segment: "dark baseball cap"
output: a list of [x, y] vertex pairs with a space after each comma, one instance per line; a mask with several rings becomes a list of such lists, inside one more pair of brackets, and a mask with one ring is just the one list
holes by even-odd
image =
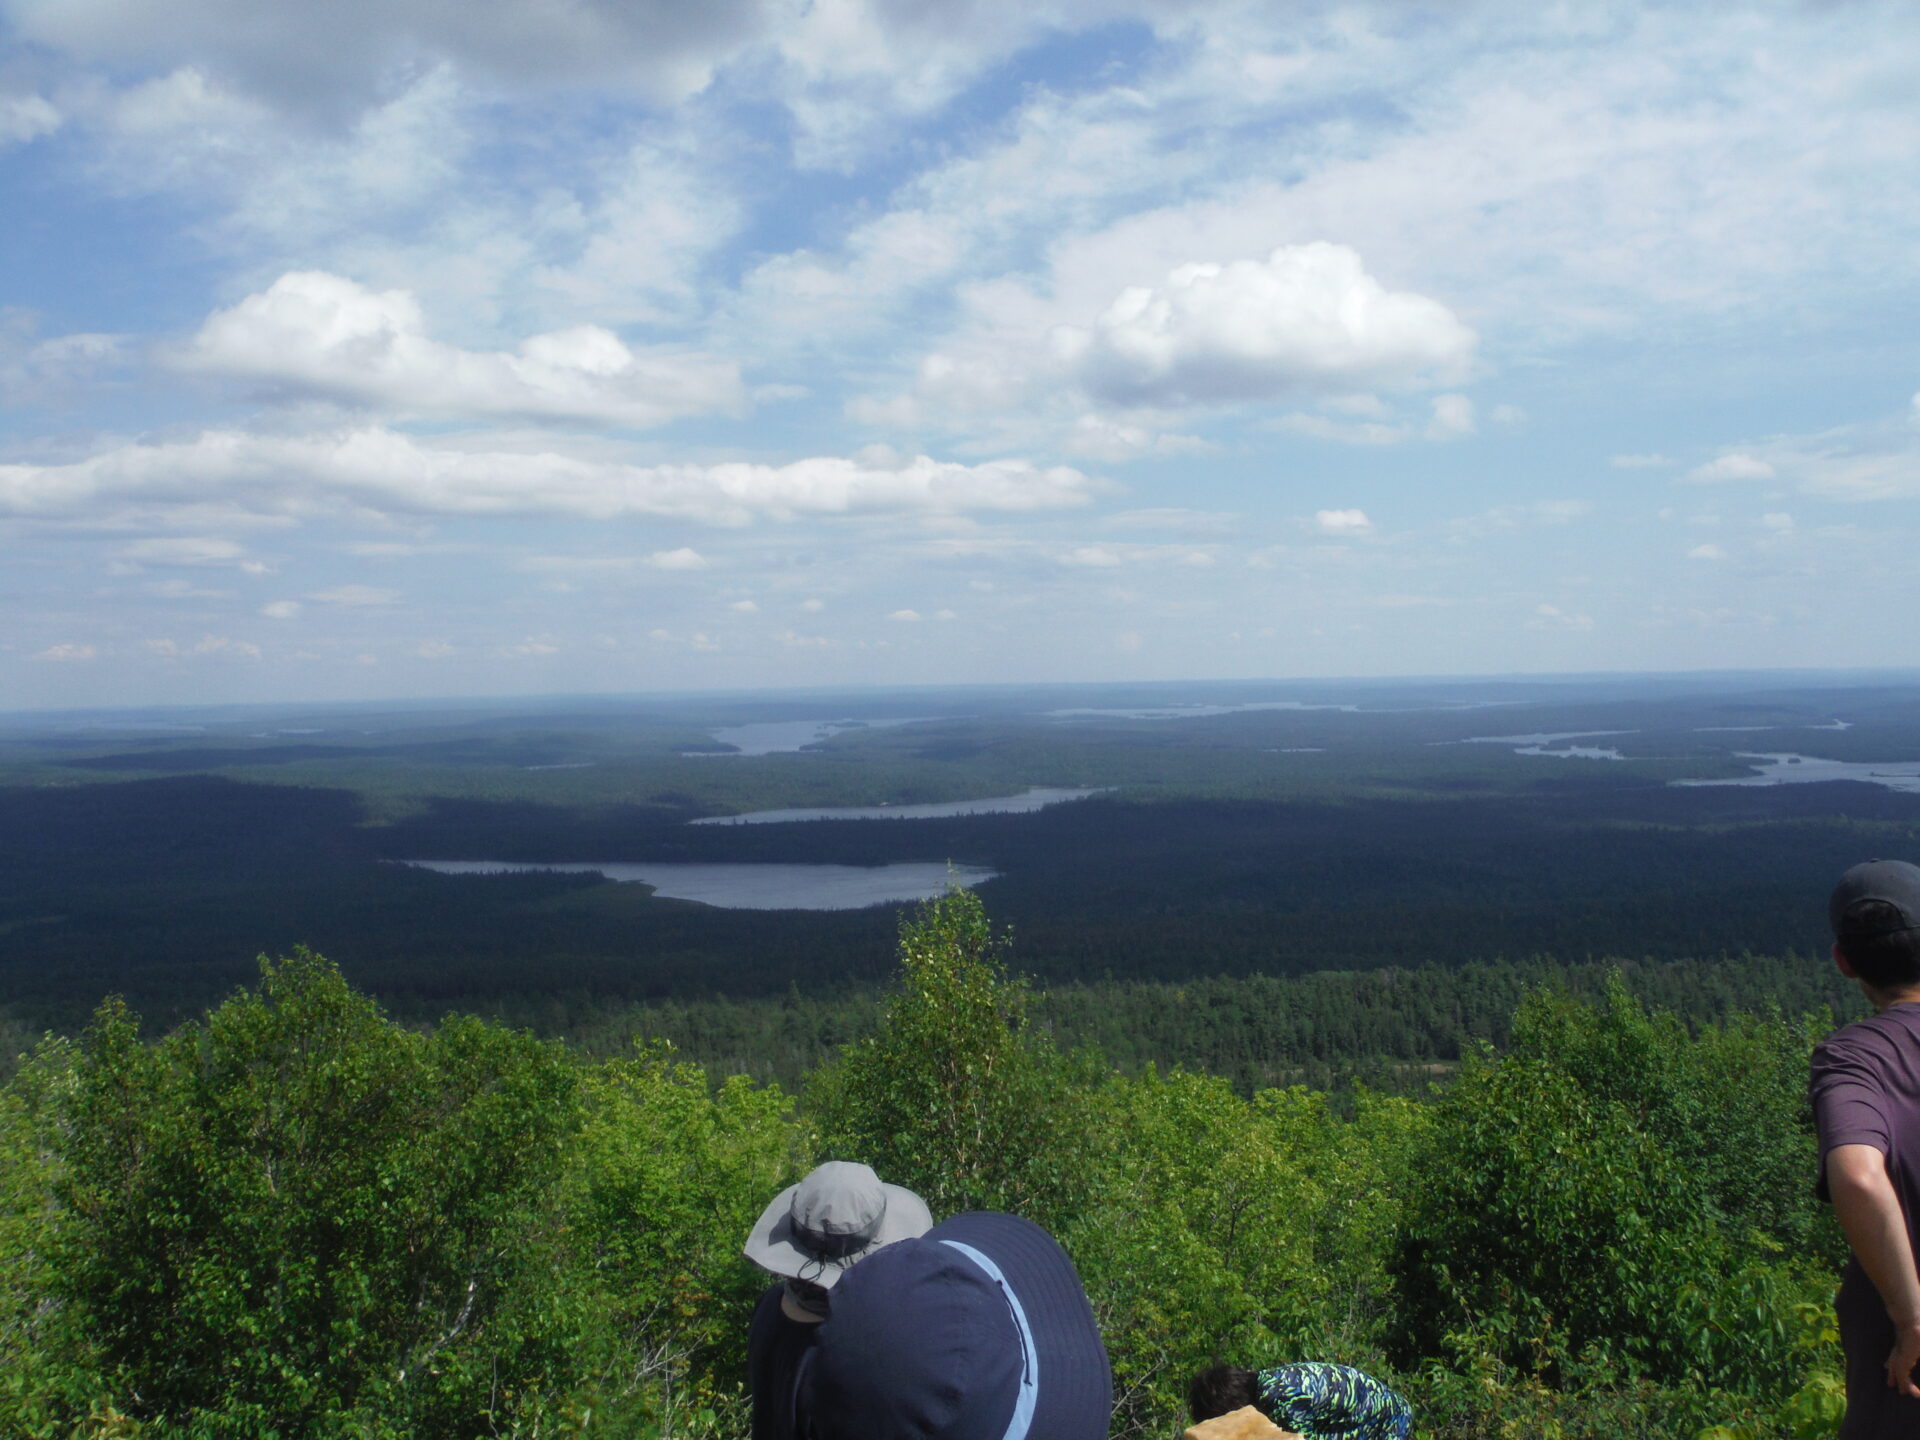
[[823, 1440], [1106, 1440], [1113, 1403], [1109, 1361], [1085, 1293], [1069, 1258], [1042, 1228], [1013, 1214], [974, 1212], [951, 1218], [922, 1236], [885, 1247], [848, 1272], [834, 1292], [832, 1317], [820, 1326], [802, 1401], [813, 1433]]
[[1920, 927], [1920, 867], [1904, 861], [1875, 859], [1855, 866], [1844, 873], [1829, 899], [1829, 916], [1835, 938], [1840, 941], [1863, 940]]

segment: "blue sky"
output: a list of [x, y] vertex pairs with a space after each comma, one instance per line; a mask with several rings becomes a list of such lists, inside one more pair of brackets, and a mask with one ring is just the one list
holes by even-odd
[[1270, 4], [1217, 0], [707, 0], [347, 0], [324, 6], [213, 0], [0, 0], [0, 708], [832, 684], [1920, 665], [1920, 474], [1920, 22], [1905, 5]]

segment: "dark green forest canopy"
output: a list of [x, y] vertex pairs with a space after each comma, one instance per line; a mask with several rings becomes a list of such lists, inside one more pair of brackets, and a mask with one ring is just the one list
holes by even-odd
[[[1053, 989], [1499, 963], [1711, 960], [1820, 951], [1819, 900], [1834, 873], [1863, 856], [1920, 851], [1920, 796], [1857, 781], [1758, 788], [1674, 788], [1668, 781], [1750, 776], [1745, 749], [1784, 750], [1872, 766], [1920, 759], [1920, 688], [1884, 682], [1676, 677], [1657, 680], [990, 689], [443, 707], [176, 713], [167, 716], [10, 718], [0, 729], [0, 978], [12, 1023], [72, 1029], [105, 993], [121, 991], [158, 1022], [185, 1018], [249, 977], [254, 954], [313, 943], [400, 1013], [428, 1018], [450, 1005], [577, 1025], [628, 1005], [804, 996], [859, 1007], [890, 971], [894, 912], [723, 911], [574, 873], [449, 877], [387, 862], [430, 857], [511, 861], [958, 862], [999, 871], [982, 893], [1019, 935], [1022, 967]], [[1104, 787], [1102, 796], [1026, 815], [692, 827], [691, 819], [792, 805], [907, 804], [1014, 793], [1031, 785]], [[855, 710], [871, 719], [797, 752], [719, 755], [727, 725], [842, 718]], [[1151, 721], [1093, 712], [1199, 702], [1220, 711]], [[1466, 743], [1485, 735], [1577, 735], [1530, 756], [1519, 743]], [[1449, 1058], [1449, 1041], [1376, 1047], [1404, 1059]], [[1572, 743], [1618, 751], [1619, 761], [1576, 757]]]
[[[1819, 960], [1742, 955], [1702, 961], [1488, 962], [1286, 976], [1225, 976], [1176, 981], [1109, 981], [1036, 988], [1027, 1012], [1032, 1024], [1066, 1051], [1092, 1046], [1123, 1072], [1179, 1065], [1229, 1079], [1240, 1093], [1299, 1084], [1334, 1093], [1345, 1103], [1356, 1085], [1377, 1092], [1423, 1096], [1481, 1046], [1508, 1047], [1516, 1010], [1536, 991], [1596, 998], [1612, 984], [1685, 1024], [1700, 1028], [1742, 1013], [1777, 1012], [1835, 1024], [1867, 1013], [1857, 987]], [[489, 1008], [491, 1017], [564, 1037], [588, 1055], [617, 1055], [646, 1038], [662, 1037], [711, 1070], [795, 1086], [846, 1043], [871, 1035], [885, 1014], [886, 990], [822, 997], [795, 990], [776, 998], [716, 998], [615, 1005], [581, 996], [504, 998]]]
[[369, 828], [351, 793], [187, 777], [0, 793], [0, 972], [20, 1019], [69, 1026], [108, 990], [124, 990], [159, 1015], [184, 1015], [243, 979], [258, 949], [318, 944], [359, 983], [405, 1007], [577, 993], [607, 1001], [844, 992], [874, 985], [888, 971], [891, 912], [734, 912], [669, 900], [579, 874], [449, 877], [382, 862], [441, 854], [509, 860], [961, 861], [1001, 871], [985, 892], [1020, 935], [1024, 966], [1050, 984], [1456, 965], [1475, 960], [1679, 958], [1818, 952], [1820, 896], [1831, 877], [1857, 858], [1913, 848], [1920, 799], [1852, 784], [1682, 793], [1663, 788], [1491, 798], [1348, 802], [1102, 797], [1031, 814], [932, 821], [688, 828], [633, 810], [439, 799], [411, 819]]

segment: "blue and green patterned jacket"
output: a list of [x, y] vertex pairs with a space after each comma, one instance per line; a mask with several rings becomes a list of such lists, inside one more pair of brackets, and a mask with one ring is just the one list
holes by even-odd
[[1300, 1362], [1257, 1371], [1258, 1407], [1278, 1425], [1312, 1440], [1407, 1440], [1411, 1433], [1411, 1411], [1406, 1401], [1390, 1388], [1351, 1366], [1320, 1362]]

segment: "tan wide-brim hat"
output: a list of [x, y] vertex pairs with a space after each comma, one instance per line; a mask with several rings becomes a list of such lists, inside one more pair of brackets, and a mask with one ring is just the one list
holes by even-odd
[[1294, 1432], [1283, 1430], [1256, 1407], [1249, 1405], [1194, 1426], [1184, 1431], [1184, 1440], [1303, 1440]]
[[933, 1225], [926, 1203], [910, 1190], [881, 1182], [873, 1170], [864, 1164], [837, 1161], [824, 1164], [774, 1198], [753, 1227], [742, 1249], [747, 1258], [769, 1272], [831, 1288], [847, 1268], [872, 1251], [899, 1240], [924, 1235]]

